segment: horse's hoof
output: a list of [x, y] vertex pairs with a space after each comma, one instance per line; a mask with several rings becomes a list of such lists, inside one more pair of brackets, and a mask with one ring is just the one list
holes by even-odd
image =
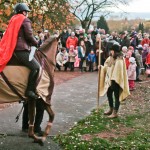
[[28, 134], [28, 137], [31, 138], [35, 138], [35, 135], [33, 134]]
[[34, 143], [38, 143], [40, 146], [44, 146], [44, 144], [45, 140], [42, 138], [37, 138], [39, 139], [34, 139]]

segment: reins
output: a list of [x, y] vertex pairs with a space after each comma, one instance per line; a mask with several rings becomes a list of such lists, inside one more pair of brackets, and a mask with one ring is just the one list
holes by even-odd
[[55, 68], [56, 64], [49, 59], [47, 57], [41, 50], [37, 50], [46, 58], [47, 61], [51, 63]]

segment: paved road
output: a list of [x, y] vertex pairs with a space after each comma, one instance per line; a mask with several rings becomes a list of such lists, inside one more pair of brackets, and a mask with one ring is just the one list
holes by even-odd
[[[92, 109], [96, 108], [97, 100], [97, 72], [92, 72], [94, 73], [85, 73], [82, 75], [56, 86], [55, 87], [52, 99], [52, 107], [55, 113], [55, 118], [52, 129], [50, 135], [51, 136], [56, 135], [60, 133], [64, 133], [68, 131], [71, 126], [75, 125], [73, 124], [88, 115]], [[28, 138], [26, 134], [21, 132], [21, 117], [20, 119], [16, 124], [15, 122], [15, 118], [18, 113], [20, 110], [22, 105], [20, 104], [14, 104], [10, 106], [10, 107], [0, 111], [0, 150], [20, 150], [18, 149], [25, 150], [38, 150], [42, 147], [37, 144], [32, 144], [33, 140]], [[60, 150], [61, 148], [52, 141], [50, 137], [49, 137], [46, 142], [43, 148], [41, 149], [45, 150], [49, 149], [54, 150]], [[48, 120], [48, 116], [45, 112], [44, 117], [44, 119], [42, 124], [42, 128], [44, 128], [47, 120]], [[104, 102], [106, 98], [104, 97], [100, 99], [100, 105]]]

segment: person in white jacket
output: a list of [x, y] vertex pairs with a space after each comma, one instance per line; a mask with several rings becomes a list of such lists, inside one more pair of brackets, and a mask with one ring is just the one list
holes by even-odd
[[60, 52], [57, 54], [56, 59], [56, 67], [57, 67], [59, 71], [61, 71], [61, 67], [65, 66], [64, 67], [64, 71], [67, 71], [67, 69], [69, 65], [69, 60], [68, 62], [69, 58], [68, 60], [68, 54], [66, 50], [66, 48], [62, 47]]

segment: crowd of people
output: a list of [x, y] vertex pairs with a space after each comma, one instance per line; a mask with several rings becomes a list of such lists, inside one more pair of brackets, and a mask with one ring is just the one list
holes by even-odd
[[[92, 72], [98, 70], [99, 44], [99, 37], [101, 37], [101, 48], [103, 52], [101, 55], [101, 64], [104, 65], [104, 63], [109, 56], [110, 55], [110, 51], [114, 43], [118, 43], [122, 52], [123, 56], [125, 60], [129, 83], [130, 90], [135, 90], [135, 81], [143, 81], [138, 77], [142, 72], [146, 72], [148, 77], [150, 77], [150, 37], [148, 33], [136, 32], [134, 27], [132, 27], [131, 32], [124, 31], [119, 33], [115, 31], [110, 34], [106, 34], [104, 29], [99, 29], [95, 28], [86, 32], [85, 29], [81, 29], [71, 30], [70, 28], [64, 29], [60, 34], [60, 30], [56, 30], [53, 34], [61, 37], [58, 46], [58, 51], [56, 57], [56, 67], [60, 72], [63, 68], [65, 72], [66, 70], [74, 71], [74, 68], [78, 67], [82, 73], [88, 71]], [[38, 42], [38, 48], [44, 43], [46, 39], [50, 37], [50, 34], [48, 30], [43, 31], [45, 32], [38, 31], [35, 37]], [[0, 39], [4, 36], [1, 30], [0, 35]]]
[[[58, 47], [58, 52], [56, 58], [56, 62], [57, 62], [56, 66], [58, 70], [60, 70], [64, 67], [64, 71], [71, 70], [69, 71], [74, 71], [74, 67], [79, 67], [79, 68], [81, 72], [86, 71], [90, 71], [92, 72], [98, 68], [98, 62], [99, 44], [99, 40], [98, 35], [102, 36], [101, 37], [102, 44], [101, 48], [103, 52], [101, 56], [101, 64], [103, 65], [106, 59], [108, 58], [112, 45], [117, 42], [119, 44], [126, 62], [129, 79], [133, 79], [137, 81], [142, 81], [139, 77], [140, 73], [147, 70], [147, 73], [150, 67], [150, 49], [149, 51], [150, 41], [149, 34], [147, 33], [136, 32], [134, 27], [132, 27], [131, 32], [124, 31], [119, 33], [115, 31], [110, 34], [105, 34], [105, 30], [103, 29], [98, 29], [96, 28], [92, 30], [87, 30], [89, 31], [85, 32], [85, 29], [78, 29], [74, 30], [68, 29], [64, 29], [61, 34], [61, 36]], [[39, 32], [37, 38], [39, 42], [39, 47], [50, 35], [47, 29], [43, 32], [45, 33]], [[60, 34], [58, 30], [53, 33], [56, 34]], [[131, 70], [135, 70], [134, 77]], [[135, 69], [133, 69], [133, 65]], [[132, 73], [132, 78], [131, 76]], [[150, 76], [149, 74], [148, 77]]]

